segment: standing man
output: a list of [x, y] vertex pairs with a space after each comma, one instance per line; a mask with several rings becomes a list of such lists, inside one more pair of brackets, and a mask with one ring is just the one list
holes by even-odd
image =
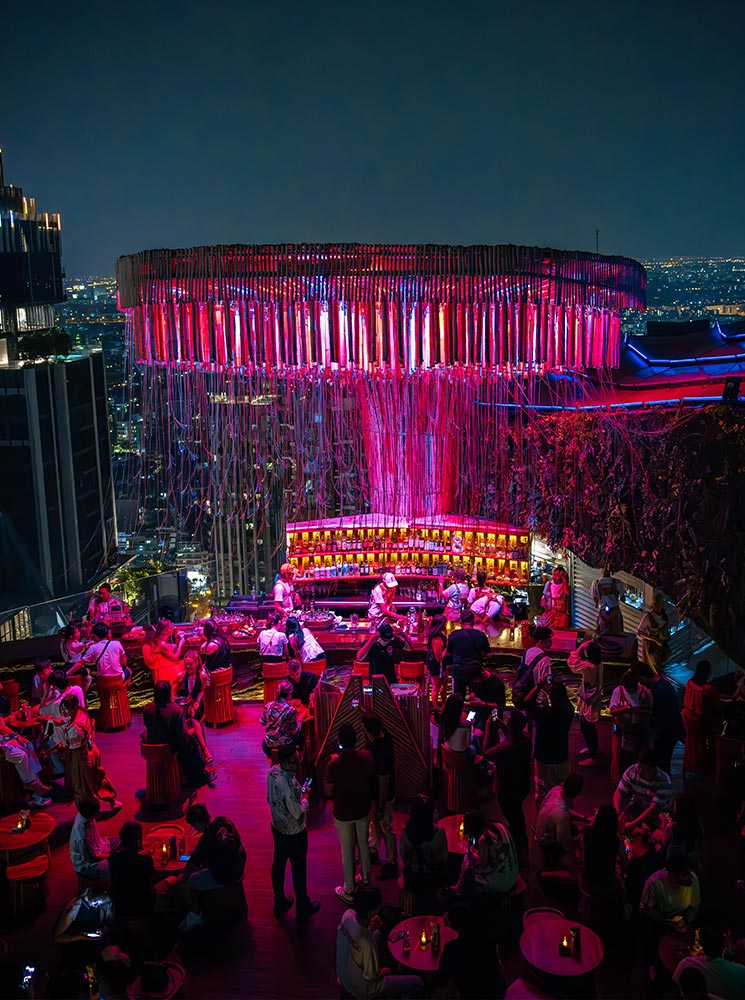
[[397, 676], [395, 666], [397, 654], [404, 650], [411, 650], [411, 644], [405, 636], [395, 636], [392, 627], [387, 621], [383, 621], [379, 627], [377, 633], [373, 632], [356, 654], [356, 660], [360, 662], [369, 662], [369, 682], [372, 683], [373, 676], [383, 674], [391, 685], [397, 683]]
[[645, 665], [640, 671], [640, 680], [651, 690], [650, 740], [656, 754], [659, 768], [672, 778], [672, 756], [677, 743], [685, 739], [685, 729], [676, 691], [665, 676], [654, 673], [652, 669]]
[[327, 769], [326, 780], [333, 788], [333, 810], [334, 822], [341, 845], [344, 882], [335, 889], [336, 896], [347, 904], [353, 903], [355, 884], [355, 845], [359, 850], [363, 885], [370, 885], [369, 818], [373, 800], [374, 759], [369, 751], [356, 749], [356, 731], [350, 723], [339, 728], [339, 753], [332, 756]]
[[291, 563], [283, 563], [280, 568], [279, 579], [274, 586], [274, 609], [280, 616], [280, 623], [284, 621], [300, 603], [293, 584], [294, 568]]
[[371, 591], [368, 615], [372, 629], [379, 629], [384, 622], [405, 621], [407, 617], [397, 613], [393, 604], [393, 599], [398, 582], [393, 573], [387, 572], [383, 575], [381, 583]]
[[370, 825], [369, 843], [372, 863], [377, 863], [378, 851], [381, 841], [385, 841], [386, 859], [377, 877], [378, 881], [394, 878], [398, 872], [396, 836], [393, 823], [393, 802], [395, 795], [395, 752], [393, 740], [383, 728], [379, 718], [372, 714], [363, 716], [363, 726], [369, 740], [368, 747], [373, 757], [375, 768], [375, 795]]
[[446, 658], [450, 658], [453, 687], [453, 692], [466, 696], [470, 682], [482, 674], [484, 658], [490, 651], [489, 641], [483, 631], [475, 628], [475, 617], [472, 611], [468, 610], [461, 614], [462, 628], [452, 632], [449, 637], [446, 649]]
[[[274, 842], [274, 852], [271, 874], [274, 897], [274, 916], [279, 917], [296, 902], [296, 914], [298, 922], [303, 922], [320, 909], [320, 902], [310, 900], [307, 893], [307, 867], [308, 837], [306, 825], [308, 805], [306, 786], [299, 786], [296, 776], [300, 758], [292, 747], [281, 747], [278, 753], [279, 763], [269, 769], [267, 781], [267, 799], [271, 813], [271, 829]], [[287, 897], [284, 892], [285, 871], [289, 860], [295, 897]]]

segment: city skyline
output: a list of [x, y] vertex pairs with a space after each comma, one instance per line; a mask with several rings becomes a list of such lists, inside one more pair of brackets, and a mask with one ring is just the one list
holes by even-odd
[[69, 273], [110, 273], [117, 256], [144, 248], [238, 242], [369, 241], [524, 244], [593, 251], [598, 227], [600, 252], [650, 260], [674, 256], [737, 256], [745, 245], [745, 199], [735, 166], [743, 157], [742, 65], [736, 45], [745, 16], [738, 4], [710, 4], [705, 20], [695, 4], [573, 5], [570, 10], [546, 4], [469, 3], [453, 14], [450, 4], [381, 4], [371, 7], [236, 4], [199, 5], [133, 4], [125, 21], [117, 8], [64, 7], [38, 2], [12, 5], [3, 20], [13, 43], [0, 61], [1, 86], [14, 96], [4, 110], [0, 142], [6, 154], [6, 179], [32, 189], [43, 207], [64, 216], [64, 260]]

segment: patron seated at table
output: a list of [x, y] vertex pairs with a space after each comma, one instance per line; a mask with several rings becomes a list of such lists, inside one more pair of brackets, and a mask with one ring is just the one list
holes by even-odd
[[34, 663], [34, 675], [31, 688], [30, 703], [32, 706], [37, 705], [41, 702], [48, 680], [52, 672], [52, 668], [51, 659], [38, 657]]
[[54, 670], [49, 678], [39, 709], [39, 716], [47, 722], [45, 737], [41, 745], [49, 755], [54, 777], [61, 777], [64, 773], [64, 764], [62, 753], [65, 742], [65, 730], [67, 719], [63, 714], [61, 706], [64, 698], [71, 694], [76, 696], [80, 705], [85, 706], [85, 700], [81, 686], [71, 682], [64, 670]]
[[189, 911], [179, 926], [182, 931], [189, 930], [205, 922], [201, 911], [200, 894], [215, 889], [239, 884], [243, 879], [246, 861], [246, 853], [239, 834], [233, 822], [225, 816], [219, 816], [212, 820], [206, 807], [199, 803], [188, 807], [185, 818], [187, 822], [201, 837], [190, 857], [181, 885], [187, 900]]
[[194, 735], [189, 733], [183, 708], [172, 701], [171, 686], [168, 681], [160, 681], [155, 685], [154, 700], [143, 708], [143, 721], [145, 725], [144, 741], [149, 744], [167, 744], [174, 755], [177, 755], [184, 782], [189, 787], [196, 788], [212, 783], [215, 777], [214, 772], [205, 770], [203, 758]]
[[270, 612], [266, 620], [266, 627], [258, 634], [258, 644], [260, 657], [271, 662], [279, 662], [287, 658], [288, 652], [288, 637], [280, 626], [284, 616], [277, 612]]
[[435, 984], [437, 991], [446, 990], [448, 996], [456, 995], [471, 1000], [501, 1000], [505, 995], [507, 986], [502, 974], [496, 946], [485, 941], [478, 924], [467, 901], [459, 901], [448, 907], [448, 924], [458, 935], [457, 939], [446, 942], [442, 949]]
[[408, 639], [402, 635], [395, 635], [393, 628], [389, 622], [383, 621], [357, 652], [355, 660], [369, 663], [369, 680], [371, 684], [374, 675], [384, 675], [391, 685], [397, 683], [397, 677], [395, 665], [399, 655], [402, 651], [411, 650], [412, 646]]
[[[350, 907], [343, 914], [337, 931], [336, 946], [336, 963], [337, 977], [344, 990], [357, 1000], [370, 1000], [375, 997], [418, 997], [424, 995], [424, 984], [419, 977], [410, 975], [394, 976], [389, 968], [381, 967], [379, 947], [382, 943], [376, 925], [375, 919], [382, 904], [381, 892], [375, 887], [363, 887], [358, 890]], [[412, 948], [419, 946], [412, 942]]]
[[645, 824], [653, 828], [658, 824], [660, 813], [668, 809], [672, 798], [672, 786], [670, 777], [658, 768], [656, 755], [653, 750], [645, 749], [640, 752], [638, 763], [631, 765], [622, 775], [613, 796], [613, 804], [619, 814], [621, 831]]
[[142, 853], [143, 841], [143, 829], [140, 823], [133, 821], [127, 821], [121, 827], [119, 832], [120, 848], [109, 856], [109, 868], [112, 885], [111, 892], [115, 917], [123, 921], [130, 921], [147, 917], [153, 912], [156, 896], [154, 881], [157, 875], [152, 856]]
[[652, 957], [656, 954], [656, 943], [665, 931], [671, 930], [682, 935], [692, 929], [697, 918], [701, 903], [701, 898], [698, 878], [691, 868], [683, 850], [670, 848], [664, 868], [650, 876], [645, 884], [640, 905], [640, 912], [646, 921], [647, 932], [653, 942]]
[[30, 794], [29, 805], [36, 807], [42, 807], [50, 804], [51, 799], [46, 796], [50, 789], [39, 778], [41, 766], [33, 744], [10, 727], [4, 718], [0, 718], [0, 749], [6, 761], [14, 765], [19, 778], [25, 790]]
[[463, 832], [468, 842], [456, 890], [460, 896], [470, 896], [482, 893], [509, 893], [517, 883], [519, 865], [517, 851], [509, 830], [502, 824], [489, 821], [479, 812], [468, 812], [463, 819]]
[[118, 640], [108, 638], [108, 626], [101, 622], [97, 622], [92, 629], [94, 640], [82, 656], [80, 662], [89, 667], [97, 676], [120, 677], [127, 686], [131, 678], [131, 671], [128, 667], [125, 651]]
[[685, 957], [679, 962], [672, 979], [678, 986], [686, 970], [694, 969], [700, 972], [703, 977], [710, 1000], [741, 1000], [745, 995], [745, 965], [727, 958], [725, 953], [726, 935], [722, 930], [708, 926], [700, 928], [699, 943], [703, 950], [702, 954]]
[[174, 689], [181, 671], [181, 659], [185, 641], [183, 637], [174, 642], [175, 629], [172, 621], [168, 619], [161, 619], [157, 624], [150, 647], [147, 665], [153, 672], [154, 676], [161, 680], [168, 681]]
[[298, 701], [304, 706], [310, 706], [319, 680], [316, 674], [309, 671], [303, 671], [301, 662], [295, 658], [288, 661], [288, 680], [292, 686], [291, 701]]
[[120, 846], [118, 838], [113, 838], [114, 844], [107, 838], [102, 836], [97, 825], [97, 818], [100, 813], [100, 803], [94, 798], [83, 798], [77, 804], [77, 811], [72, 826], [69, 842], [70, 857], [73, 868], [77, 874], [90, 879], [109, 879], [110, 875], [108, 860], [113, 848]]
[[444, 830], [436, 824], [434, 802], [430, 796], [421, 794], [412, 802], [409, 820], [401, 832], [399, 840], [399, 851], [403, 872], [403, 881], [405, 889], [416, 894], [434, 895], [444, 883], [448, 858], [447, 836]]
[[561, 785], [551, 788], [544, 799], [536, 819], [536, 840], [548, 865], [567, 869], [572, 872], [576, 872], [576, 852], [578, 845], [578, 833], [571, 820], [586, 822], [587, 817], [575, 811], [573, 807], [576, 800], [584, 788], [584, 780], [581, 774], [570, 773]]
[[267, 757], [271, 759], [272, 752], [286, 746], [298, 747], [302, 741], [302, 724], [295, 706], [289, 702], [292, 695], [292, 684], [286, 678], [277, 685], [276, 700], [269, 703], [264, 707], [260, 720], [261, 725], [265, 727], [265, 734], [262, 744], [262, 748]]

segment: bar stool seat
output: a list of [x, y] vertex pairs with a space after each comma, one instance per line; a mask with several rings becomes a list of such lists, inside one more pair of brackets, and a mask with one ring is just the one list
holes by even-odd
[[288, 676], [288, 667], [286, 661], [262, 661], [261, 665], [263, 684], [263, 699], [265, 705], [276, 700], [276, 690], [279, 682]]
[[370, 666], [368, 662], [355, 660], [353, 663], [351, 676], [359, 676], [366, 680], [368, 679]]
[[45, 901], [48, 894], [47, 875], [49, 868], [49, 858], [45, 853], [28, 861], [15, 865], [6, 867], [6, 877], [9, 884], [12, 916], [16, 916], [18, 912], [27, 908], [35, 894], [37, 899], [40, 895], [46, 906]]
[[141, 754], [146, 763], [146, 782], [143, 806], [148, 811], [167, 809], [180, 798], [181, 786], [181, 774], [177, 758], [167, 744], [149, 744], [141, 742]]
[[96, 683], [100, 700], [99, 728], [105, 731], [110, 731], [127, 728], [131, 721], [131, 712], [128, 700], [128, 691], [121, 676], [97, 676]]
[[234, 708], [232, 698], [233, 667], [231, 666], [224, 669], [213, 671], [210, 676], [210, 684], [205, 688], [204, 697], [204, 705], [205, 709], [204, 718], [205, 722], [212, 727], [228, 724], [234, 722]]

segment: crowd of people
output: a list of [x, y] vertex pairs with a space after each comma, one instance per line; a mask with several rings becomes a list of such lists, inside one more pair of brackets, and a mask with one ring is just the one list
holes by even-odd
[[[653, 993], [730, 999], [743, 995], [745, 975], [706, 895], [704, 828], [694, 789], [714, 777], [714, 744], [724, 725], [736, 740], [745, 737], [745, 680], [728, 701], [711, 682], [711, 663], [699, 661], [680, 701], [672, 684], [650, 664], [651, 653], [631, 666], [609, 692], [605, 685], [603, 644], [597, 636], [582, 642], [560, 670], [551, 656], [553, 633], [547, 624], [532, 625], [515, 676], [488, 669], [489, 636], [512, 621], [503, 599], [481, 579], [456, 578], [442, 593], [445, 613], [432, 617], [425, 638], [425, 666], [436, 733], [432, 791], [416, 797], [403, 817], [396, 808], [397, 743], [378, 716], [361, 710], [360, 725], [340, 725], [335, 752], [315, 783], [328, 797], [341, 856], [336, 896], [343, 905], [336, 936], [336, 975], [341, 989], [354, 998], [385, 996], [500, 997], [507, 989], [499, 952], [501, 902], [530, 877], [549, 903], [638, 940]], [[69, 852], [74, 871], [89, 882], [110, 885], [112, 916], [127, 931], [116, 945], [137, 955], [137, 926], [167, 913], [184, 935], [203, 925], [205, 893], [242, 884], [247, 855], [237, 826], [226, 816], [211, 817], [203, 803], [191, 804], [184, 818], [199, 839], [179, 877], [159, 878], [139, 823], [126, 821], [115, 835], [103, 836], [98, 822], [121, 807], [101, 760], [85, 698], [93, 675], [132, 677], [122, 645], [96, 624], [88, 637], [73, 625], [63, 635], [65, 669], [37, 661], [31, 696], [46, 727], [38, 747], [0, 719], [0, 742], [36, 806], [48, 803], [49, 782], [64, 778], [75, 802]], [[272, 609], [258, 638], [261, 659], [287, 663], [287, 674], [260, 715], [273, 853], [270, 873], [274, 914], [279, 921], [294, 908], [298, 924], [309, 922], [322, 905], [308, 893], [309, 803], [313, 782], [307, 735], [325, 654], [315, 636], [297, 617], [291, 567], [283, 567]], [[155, 699], [142, 710], [145, 742], [171, 746], [187, 785], [194, 790], [216, 779], [202, 724], [205, 692], [215, 672], [230, 666], [230, 646], [214, 622], [207, 621], [200, 650], [186, 650], [170, 622], [159, 622], [149, 648]], [[430, 979], [395, 972], [387, 940], [392, 924], [377, 884], [396, 881], [416, 913], [445, 914], [457, 937], [442, 948], [437, 972]], [[412, 644], [397, 628], [394, 576], [387, 574], [374, 601], [379, 613], [355, 660], [369, 664], [369, 674], [397, 682], [396, 665]], [[474, 800], [462, 819], [463, 852], [457, 870], [437, 813], [441, 813], [445, 751], [462, 756], [473, 773]], [[660, 958], [660, 941], [671, 931], [692, 948], [672, 975]], [[607, 799], [594, 809], [585, 805], [587, 769], [606, 781]], [[576, 758], [570, 751], [570, 735], [577, 714], [583, 746]], [[607, 701], [612, 727], [609, 753], [600, 726]], [[671, 773], [675, 746], [685, 741], [682, 774]], [[71, 920], [61, 922], [60, 940], [72, 940]], [[558, 601], [565, 581], [558, 578], [550, 600]], [[293, 895], [284, 888], [289, 863]]]

